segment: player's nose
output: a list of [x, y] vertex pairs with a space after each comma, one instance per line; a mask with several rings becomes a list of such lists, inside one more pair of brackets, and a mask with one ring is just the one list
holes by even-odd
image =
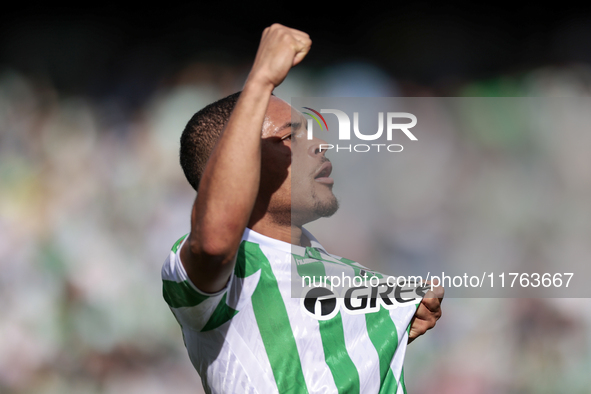
[[319, 138], [315, 137], [314, 137], [308, 149], [308, 154], [313, 157], [317, 156], [318, 155], [324, 155], [328, 147], [329, 146], [327, 142]]

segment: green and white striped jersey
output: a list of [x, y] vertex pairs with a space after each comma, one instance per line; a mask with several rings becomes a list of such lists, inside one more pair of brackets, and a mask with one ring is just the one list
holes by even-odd
[[381, 306], [369, 313], [348, 313], [343, 310], [332, 313], [329, 319], [317, 319], [305, 307], [302, 298], [292, 298], [292, 275], [302, 275], [308, 266], [326, 273], [346, 271], [348, 275], [354, 276], [367, 269], [356, 263], [327, 253], [311, 234], [303, 230], [313, 246], [307, 248], [295, 246], [246, 229], [236, 259], [234, 272], [225, 288], [216, 294], [205, 294], [191, 283], [180, 260], [180, 248], [186, 236], [176, 242], [162, 269], [164, 297], [181, 326], [186, 348], [192, 363], [197, 370], [207, 393], [406, 393], [403, 372], [403, 364], [408, 338], [408, 328], [419, 301], [392, 309]]

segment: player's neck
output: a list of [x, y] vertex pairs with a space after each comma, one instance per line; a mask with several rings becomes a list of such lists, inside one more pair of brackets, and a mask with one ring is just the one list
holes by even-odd
[[301, 246], [310, 246], [310, 240], [302, 234], [302, 230], [301, 226], [274, 223], [266, 220], [259, 220], [258, 222], [249, 224], [249, 228], [263, 235], [285, 242]]

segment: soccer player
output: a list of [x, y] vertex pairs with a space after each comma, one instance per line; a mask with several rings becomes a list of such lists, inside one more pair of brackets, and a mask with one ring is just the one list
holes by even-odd
[[[292, 263], [326, 272], [337, 268], [358, 276], [364, 267], [354, 262], [331, 255], [301, 226], [318, 218], [331, 216], [339, 207], [332, 190], [331, 164], [318, 147], [322, 140], [306, 138], [304, 117], [293, 119], [289, 104], [272, 95], [272, 90], [282, 82], [291, 68], [301, 62], [312, 46], [309, 36], [303, 32], [276, 24], [264, 30], [253, 66], [242, 91], [210, 105], [197, 113], [189, 122], [181, 138], [181, 164], [188, 180], [198, 193], [192, 211], [190, 233], [176, 242], [162, 269], [164, 297], [181, 326], [186, 347], [207, 393], [406, 393], [402, 367], [407, 342], [431, 329], [441, 314], [439, 293], [424, 299], [420, 304], [363, 314], [338, 313], [328, 320], [317, 319], [305, 311], [301, 299], [291, 297]], [[291, 172], [291, 160], [297, 160], [305, 171]]]

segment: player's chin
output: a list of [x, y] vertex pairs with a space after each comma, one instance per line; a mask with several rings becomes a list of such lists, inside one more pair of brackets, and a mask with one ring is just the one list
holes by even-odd
[[315, 212], [318, 217], [329, 217], [333, 215], [338, 211], [339, 207], [339, 203], [337, 198], [331, 192], [329, 198], [323, 199], [317, 202], [315, 206]]

